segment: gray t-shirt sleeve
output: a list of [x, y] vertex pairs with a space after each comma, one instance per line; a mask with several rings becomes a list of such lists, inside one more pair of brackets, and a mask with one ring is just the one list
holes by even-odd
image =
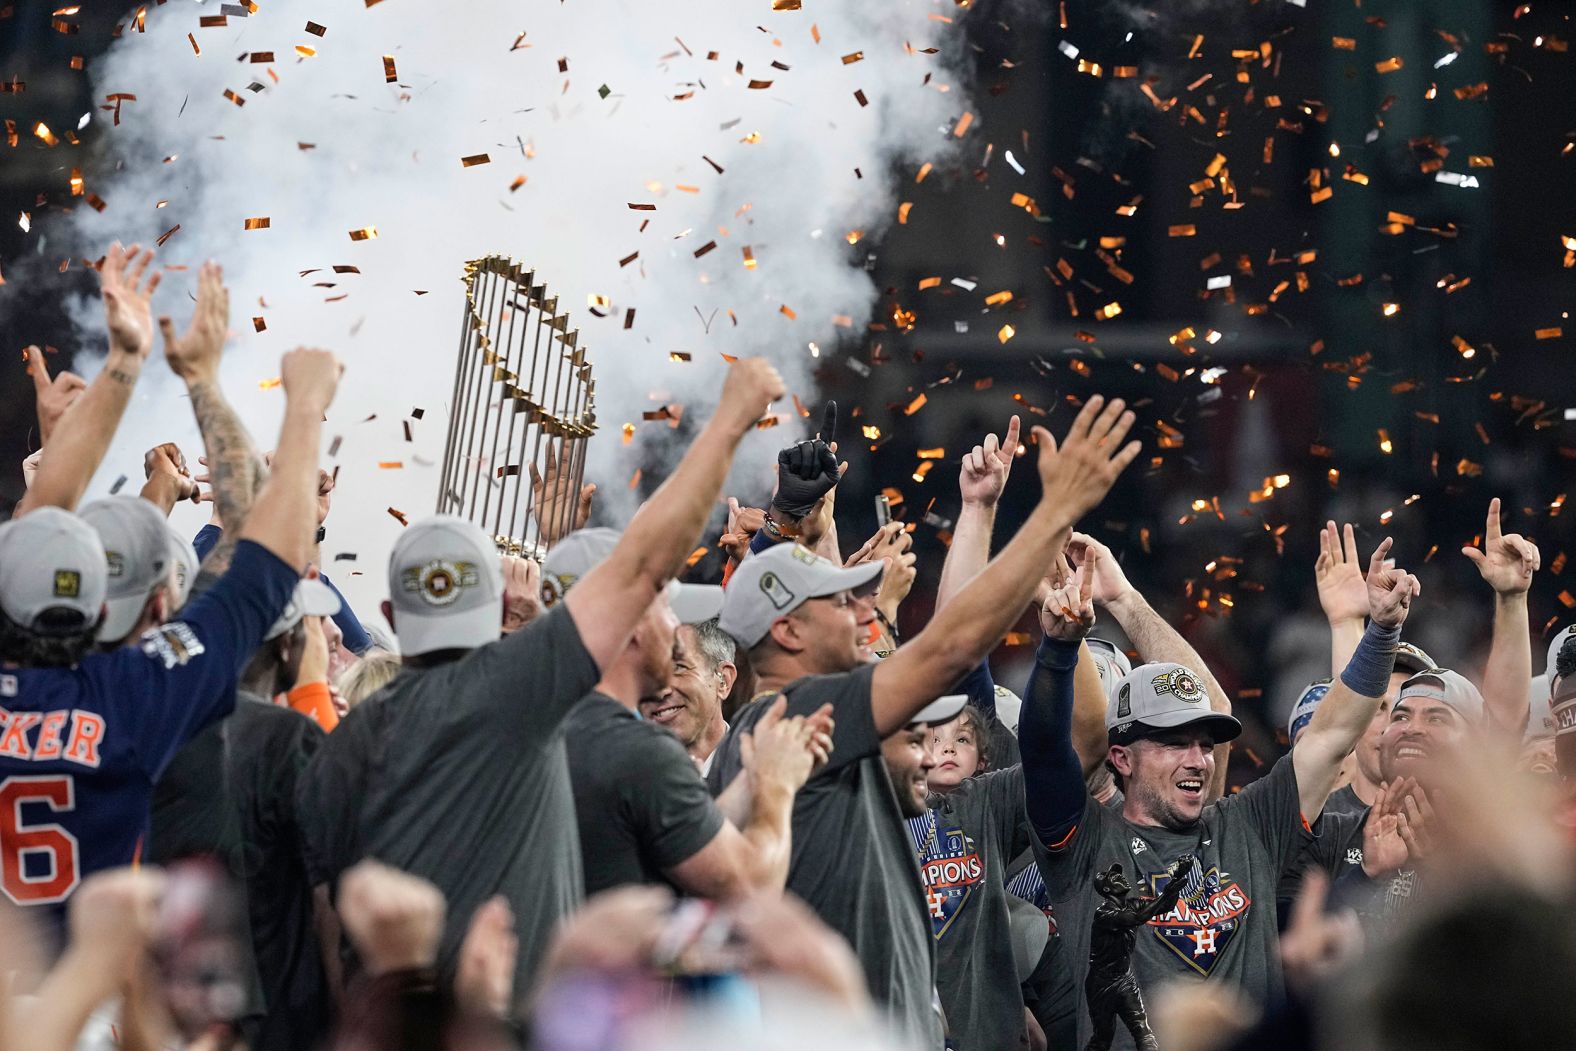
[[1235, 794], [1222, 799], [1217, 805], [1221, 814], [1244, 820], [1256, 831], [1275, 863], [1283, 870], [1294, 864], [1311, 835], [1301, 814], [1297, 780], [1291, 753], [1277, 762], [1268, 774], [1250, 783]]
[[[474, 651], [456, 671], [465, 688], [459, 690], [454, 702], [490, 706], [506, 715], [515, 726], [529, 733], [553, 731], [578, 701], [594, 688], [601, 674], [583, 643], [567, 607], [561, 604], [518, 631]], [[472, 676], [482, 680], [471, 685]]]
[[[881, 753], [881, 740], [876, 731], [871, 703], [871, 685], [875, 665], [868, 665], [848, 673], [807, 677], [789, 684], [783, 691], [788, 697], [786, 716], [809, 716], [829, 702], [833, 707], [834, 730], [832, 753], [827, 767], [817, 773], [817, 777], [835, 773], [860, 760]], [[742, 767], [738, 744], [740, 735], [750, 731], [775, 701], [777, 695], [767, 695], [749, 702], [736, 712], [728, 734], [720, 742], [707, 777], [707, 784], [714, 795], [720, 795], [739, 773]]]
[[714, 839], [725, 820], [712, 799], [701, 776], [679, 741], [663, 730], [651, 735], [617, 735], [621, 740], [602, 758], [611, 768], [621, 771], [620, 798], [621, 817], [634, 828], [637, 840], [657, 867], [667, 871], [693, 856]]

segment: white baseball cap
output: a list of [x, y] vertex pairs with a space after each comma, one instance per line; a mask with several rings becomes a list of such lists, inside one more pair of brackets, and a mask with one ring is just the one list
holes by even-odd
[[931, 726], [944, 724], [953, 720], [960, 714], [968, 702], [968, 694], [952, 694], [939, 697], [923, 708], [908, 721], [908, 726], [923, 725]]
[[1141, 665], [1123, 677], [1108, 705], [1106, 723], [1110, 742], [1125, 744], [1154, 732], [1196, 725], [1212, 730], [1216, 744], [1235, 739], [1242, 731], [1241, 723], [1232, 716], [1212, 711], [1202, 678], [1180, 664], [1166, 662]]
[[77, 516], [56, 507], [42, 507], [0, 525], [0, 607], [11, 621], [30, 632], [49, 635], [75, 635], [97, 623], [103, 610], [107, 587], [107, 566], [103, 544], [94, 529]]
[[1295, 746], [1298, 738], [1312, 720], [1317, 708], [1327, 694], [1332, 684], [1332, 678], [1322, 678], [1305, 687], [1294, 704], [1289, 717], [1287, 731], [1289, 745]]
[[798, 544], [783, 543], [746, 558], [733, 573], [728, 585], [720, 616], [720, 628], [735, 638], [744, 649], [751, 649], [767, 636], [773, 623], [790, 613], [805, 601], [837, 594], [845, 590], [857, 590], [877, 584], [885, 568], [885, 561], [868, 562], [849, 568], [840, 567]]
[[96, 500], [80, 509], [80, 517], [98, 533], [106, 554], [107, 570], [106, 614], [96, 634], [99, 642], [112, 643], [125, 639], [134, 628], [150, 596], [167, 583], [171, 560], [167, 519], [152, 503], [140, 497], [127, 495]]
[[395, 612], [395, 629], [403, 655], [414, 656], [445, 649], [474, 649], [500, 638], [503, 614], [503, 582], [495, 543], [476, 525], [455, 515], [439, 514], [422, 520], [403, 531], [390, 554], [388, 581], [391, 604]]
[[169, 610], [172, 614], [188, 600], [195, 582], [200, 561], [190, 540], [166, 521], [170, 550], [171, 568], [176, 594], [175, 609]]
[[[556, 605], [574, 584], [611, 555], [622, 537], [619, 532], [609, 528], [581, 528], [566, 536], [549, 550], [542, 567], [543, 603], [549, 607]], [[724, 595], [721, 586], [688, 584], [670, 580], [667, 591], [670, 604], [680, 624], [697, 625], [716, 617], [722, 608]]]
[[276, 638], [291, 630], [306, 616], [332, 616], [341, 610], [341, 601], [336, 592], [319, 578], [302, 578], [297, 583], [291, 597], [280, 616], [265, 634], [264, 641]]
[[994, 687], [994, 701], [997, 721], [1016, 738], [1021, 717], [1022, 701], [1021, 697], [1006, 687], [996, 683]]
[[1437, 668], [1415, 674], [1403, 683], [1396, 702], [1397, 706], [1414, 697], [1431, 699], [1447, 705], [1472, 723], [1481, 723], [1484, 717], [1484, 700], [1478, 688], [1463, 676], [1451, 670]]

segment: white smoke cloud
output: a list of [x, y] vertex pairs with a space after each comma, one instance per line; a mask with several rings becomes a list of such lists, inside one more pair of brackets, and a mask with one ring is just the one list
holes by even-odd
[[[382, 594], [387, 549], [400, 528], [387, 506], [417, 517], [432, 511], [447, 422], [465, 260], [498, 252], [532, 266], [569, 311], [595, 366], [601, 432], [591, 445], [589, 473], [606, 501], [623, 499], [642, 444], [622, 446], [620, 424], [634, 421], [644, 440], [661, 440], [665, 424], [640, 424], [639, 412], [673, 400], [704, 416], [722, 380], [722, 354], [769, 354], [804, 401], [813, 403], [811, 342], [827, 351], [863, 328], [876, 292], [844, 237], [853, 229], [872, 234], [895, 217], [897, 184], [922, 160], [943, 160], [968, 101], [951, 64], [963, 49], [958, 9], [947, 0], [805, 1], [801, 10], [774, 11], [769, 0], [692, 0], [671, 4], [613, 0], [326, 3], [322, 0], [263, 0], [256, 14], [201, 28], [220, 6], [179, 2], [148, 9], [145, 34], [129, 31], [90, 70], [98, 95], [131, 92], [87, 186], [109, 204], [102, 213], [80, 207], [55, 239], [88, 256], [112, 239], [148, 241], [180, 223], [158, 257], [166, 265], [221, 260], [232, 292], [232, 337], [223, 372], [227, 391], [261, 445], [273, 443], [283, 395], [263, 388], [284, 350], [303, 343], [335, 349], [349, 366], [326, 432], [339, 437], [340, 485], [324, 555], [354, 550], [364, 577], [349, 581], [346, 563], [327, 564], [365, 615]], [[177, 439], [194, 455], [200, 446], [177, 380], [154, 367], [94, 489], [105, 489], [156, 442]], [[192, 277], [171, 273], [154, 307], [186, 323]], [[755, 468], [735, 491], [760, 495], [769, 479], [762, 468], [785, 429], [753, 439]], [[610, 317], [598, 320], [586, 310], [589, 295], [610, 297]], [[407, 444], [401, 423], [416, 407], [425, 411]], [[353, 243], [347, 232], [371, 225], [378, 237]], [[486, 153], [491, 163], [464, 168], [460, 158]], [[384, 55], [393, 57], [398, 83], [386, 83]], [[85, 324], [99, 325], [96, 304], [84, 304]], [[269, 229], [245, 231], [251, 217], [268, 217]], [[670, 363], [673, 350], [693, 354], [691, 363]]]

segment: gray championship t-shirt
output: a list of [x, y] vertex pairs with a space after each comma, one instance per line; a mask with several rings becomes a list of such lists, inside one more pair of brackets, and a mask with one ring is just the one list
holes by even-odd
[[[786, 889], [808, 902], [821, 919], [848, 939], [862, 964], [871, 993], [919, 1047], [942, 1049], [942, 1027], [934, 1008], [934, 978], [929, 915], [915, 857], [882, 757], [871, 708], [872, 665], [844, 674], [808, 677], [787, 685], [787, 715], [809, 715], [826, 703], [834, 705], [835, 732], [830, 762], [796, 795], [792, 824], [793, 843]], [[739, 734], [752, 729], [776, 697], [770, 694], [741, 707], [719, 748], [708, 778], [714, 794], [722, 791], [740, 773]]]
[[643, 719], [611, 697], [594, 692], [577, 705], [564, 726], [583, 863], [586, 896], [624, 884], [669, 883], [664, 872], [690, 858], [713, 840], [725, 822], [693, 760], [673, 733]]
[[937, 984], [952, 1045], [960, 1051], [1007, 1051], [1028, 1046], [1023, 995], [1017, 977], [1012, 928], [1004, 882], [1006, 862], [1030, 846], [1032, 837], [1024, 819], [1025, 791], [1021, 765], [965, 780], [950, 793], [932, 798], [933, 808], [921, 817], [907, 819], [910, 838], [919, 860], [936, 950]]
[[513, 634], [475, 650], [456, 661], [425, 669], [408, 669], [350, 713], [328, 737], [304, 773], [297, 791], [297, 815], [310, 879], [335, 889], [342, 872], [368, 857], [428, 879], [443, 891], [448, 906], [438, 965], [452, 977], [457, 953], [475, 909], [495, 894], [505, 894], [514, 913], [519, 945], [516, 991], [529, 989], [557, 922], [572, 913], [582, 899], [581, 857], [561, 723], [600, 676], [565, 606], [560, 606]]
[[1282, 931], [1289, 922], [1295, 901], [1309, 869], [1322, 869], [1330, 879], [1332, 889], [1345, 877], [1363, 865], [1363, 843], [1368, 807], [1355, 812], [1332, 813], [1327, 806], [1313, 826], [1312, 837], [1306, 837], [1297, 858], [1283, 875], [1277, 893], [1277, 906]]
[[1359, 798], [1350, 783], [1332, 792], [1323, 808], [1322, 815], [1345, 815], [1360, 814], [1367, 811], [1368, 805]]
[[[1167, 886], [1170, 865], [1187, 853], [1196, 857], [1182, 901], [1138, 932], [1133, 965], [1147, 1006], [1152, 1006], [1159, 987], [1169, 981], [1219, 979], [1238, 987], [1248, 999], [1263, 1006], [1282, 992], [1275, 905], [1277, 886], [1283, 872], [1294, 862], [1306, 838], [1291, 757], [1287, 755], [1264, 777], [1205, 809], [1197, 829], [1184, 832], [1134, 824], [1091, 799], [1064, 847], [1053, 852], [1037, 842], [1034, 849], [1080, 991], [1078, 1037], [1081, 1047], [1092, 1035], [1083, 985], [1088, 972], [1092, 917], [1103, 898], [1092, 888], [1095, 873], [1120, 863], [1136, 895], [1153, 899]], [[1113, 1048], [1126, 1050], [1134, 1047], [1130, 1032], [1118, 1020]]]

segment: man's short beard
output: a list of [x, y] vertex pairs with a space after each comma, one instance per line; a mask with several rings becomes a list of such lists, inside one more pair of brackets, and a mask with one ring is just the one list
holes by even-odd
[[900, 812], [904, 818], [919, 817], [926, 813], [925, 803], [916, 801], [910, 777], [905, 775], [901, 779], [889, 766], [888, 771], [889, 779], [898, 802]]
[[[1146, 790], [1140, 789], [1133, 797], [1140, 811], [1157, 819], [1157, 825], [1172, 831], [1185, 832], [1195, 830], [1202, 815], [1198, 818], [1188, 818], [1181, 814], [1170, 801], [1158, 795], [1152, 795]], [[1138, 788], [1138, 784], [1129, 780], [1129, 788]]]

